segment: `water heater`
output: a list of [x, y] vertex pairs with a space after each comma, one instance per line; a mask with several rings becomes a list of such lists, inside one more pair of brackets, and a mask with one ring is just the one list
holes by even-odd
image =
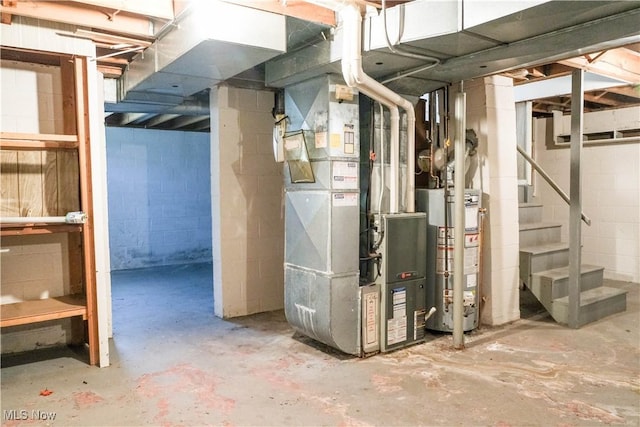
[[[426, 305], [436, 307], [436, 313], [427, 320], [426, 329], [447, 332], [453, 332], [453, 273], [454, 235], [459, 231], [454, 228], [454, 190], [440, 188], [436, 189], [416, 189], [416, 210], [427, 213], [426, 252], [426, 285]], [[478, 283], [479, 261], [479, 226], [480, 191], [475, 189], [465, 189], [465, 228], [459, 232], [464, 232], [464, 254], [463, 305], [464, 309], [463, 330], [468, 331], [475, 329], [478, 325], [479, 315], [479, 300]]]

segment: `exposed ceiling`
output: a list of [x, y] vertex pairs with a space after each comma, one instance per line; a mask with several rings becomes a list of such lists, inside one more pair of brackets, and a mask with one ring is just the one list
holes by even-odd
[[[403, 41], [402, 45], [438, 57], [443, 63], [432, 69], [418, 72], [388, 84], [392, 89], [409, 94], [425, 92], [450, 82], [497, 73], [512, 77], [516, 87], [569, 75], [575, 67], [630, 83], [598, 88], [585, 93], [585, 107], [587, 111], [623, 107], [640, 104], [640, 10], [640, 1], [552, 1], [467, 28], [461, 32]], [[13, 15], [70, 23], [79, 26], [71, 36], [92, 39], [96, 45], [98, 66], [107, 78], [120, 78], [128, 69], [132, 61], [137, 61], [153, 43], [178, 27], [187, 2], [183, 0], [141, 0], [134, 2], [121, 0], [21, 1], [1, 0], [2, 22], [9, 25]], [[335, 18], [332, 12], [301, 0], [228, 0], [229, 2], [288, 15], [286, 20], [287, 52], [271, 63], [293, 56], [316, 55], [332, 43]], [[131, 108], [124, 103], [112, 106], [105, 121], [109, 125], [199, 131], [209, 131], [208, 94], [206, 90], [185, 95], [183, 103], [172, 108], [153, 106]], [[376, 78], [383, 79], [425, 64], [419, 61], [393, 55], [386, 46], [371, 45], [364, 57], [365, 70]], [[228, 84], [242, 87], [265, 88], [265, 64], [261, 63], [227, 79]], [[550, 114], [554, 110], [570, 111], [570, 97], [564, 93], [533, 100], [534, 113], [540, 115]], [[317, 65], [313, 72], [340, 72], [334, 61]], [[284, 69], [282, 79], [267, 78], [267, 85], [283, 86], [293, 71]], [[418, 2], [389, 2], [390, 6], [405, 3], [407, 8]], [[438, 24], [425, 18], [424, 25]], [[370, 5], [379, 5], [380, 1], [368, 1]]]
[[[634, 43], [620, 48], [610, 49], [535, 67], [517, 69], [503, 74], [514, 79], [514, 83], [516, 87], [544, 81], [548, 83], [561, 77], [568, 76], [577, 68], [583, 69], [587, 72], [608, 78], [606, 82], [592, 89], [585, 88], [584, 97], [584, 106], [585, 112], [619, 108], [640, 105], [640, 83], [630, 84], [624, 82], [640, 82], [640, 43]], [[558, 89], [556, 94], [546, 97], [540, 97], [533, 100], [533, 111], [535, 116], [550, 116], [554, 110], [569, 113], [571, 109], [571, 95]], [[545, 93], [539, 90], [539, 94]]]

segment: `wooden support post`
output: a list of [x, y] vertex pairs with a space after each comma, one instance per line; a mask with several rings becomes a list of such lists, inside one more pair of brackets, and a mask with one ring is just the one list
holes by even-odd
[[[0, 21], [2, 24], [6, 24], [10, 25], [12, 21], [12, 14], [8, 12], [3, 12], [1, 13], [0, 14]], [[14, 0], [2, 0], [1, 4], [3, 5], [1, 6], [13, 7], [17, 6], [16, 5], [16, 1]]]
[[75, 57], [73, 61], [75, 80], [75, 90], [76, 124], [79, 148], [78, 150], [81, 210], [87, 214], [87, 220], [84, 225], [83, 236], [83, 256], [85, 289], [87, 308], [87, 322], [90, 365], [96, 365], [99, 359], [98, 320], [97, 314], [96, 283], [95, 250], [94, 246], [92, 185], [90, 161], [90, 150], [88, 104], [87, 81], [87, 57]]

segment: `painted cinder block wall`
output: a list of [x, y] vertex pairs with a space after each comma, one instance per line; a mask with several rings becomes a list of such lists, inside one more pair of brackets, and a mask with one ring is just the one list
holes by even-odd
[[109, 229], [112, 270], [119, 270], [164, 265], [211, 262], [210, 158], [209, 133], [110, 127], [106, 129], [108, 192], [110, 225]]
[[[640, 283], [640, 144], [637, 140], [629, 143], [614, 142], [603, 145], [583, 145], [581, 162], [583, 211], [592, 221], [592, 226], [582, 225], [582, 263], [603, 266], [605, 278]], [[534, 157], [565, 192], [569, 193], [570, 152], [569, 148], [549, 149], [553, 142], [553, 118], [533, 120]], [[534, 173], [535, 200], [543, 204], [543, 220], [563, 223], [562, 240], [569, 242], [569, 207], [539, 175]], [[628, 109], [585, 113], [583, 122], [586, 133], [595, 129], [628, 128], [637, 128], [640, 107]]]
[[471, 188], [482, 189], [482, 206], [487, 209], [484, 227], [483, 244], [483, 271], [481, 296], [487, 297], [482, 314], [482, 322], [491, 325], [500, 325], [520, 318], [519, 301], [519, 239], [517, 177], [516, 118], [512, 79], [500, 76], [492, 76], [464, 82], [464, 89], [467, 94], [467, 109], [466, 128], [475, 130], [479, 141], [475, 164], [466, 178], [471, 178]]
[[221, 86], [210, 90], [211, 122], [212, 208], [213, 230], [214, 309], [217, 316], [226, 318], [273, 310], [282, 309], [284, 302], [284, 275], [283, 271], [284, 245], [283, 186], [282, 164], [274, 162], [272, 143], [274, 94], [269, 91], [264, 91]]

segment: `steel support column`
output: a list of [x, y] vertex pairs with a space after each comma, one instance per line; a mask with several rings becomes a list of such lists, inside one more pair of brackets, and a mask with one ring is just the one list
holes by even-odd
[[580, 273], [581, 257], [581, 215], [582, 210], [581, 201], [581, 171], [580, 167], [583, 141], [583, 106], [584, 102], [583, 87], [584, 74], [583, 70], [575, 70], [572, 74], [571, 115], [570, 166], [570, 194], [569, 237], [570, 241], [569, 258], [569, 282], [568, 305], [568, 326], [577, 329], [580, 325], [580, 288], [581, 277]]
[[453, 346], [457, 349], [464, 348], [463, 300], [464, 294], [464, 249], [465, 215], [464, 197], [465, 189], [465, 144], [466, 122], [466, 94], [462, 92], [456, 95], [455, 102], [455, 120], [456, 126], [454, 162], [454, 205], [455, 209], [454, 218], [454, 266], [453, 271], [454, 275], [453, 292]]

